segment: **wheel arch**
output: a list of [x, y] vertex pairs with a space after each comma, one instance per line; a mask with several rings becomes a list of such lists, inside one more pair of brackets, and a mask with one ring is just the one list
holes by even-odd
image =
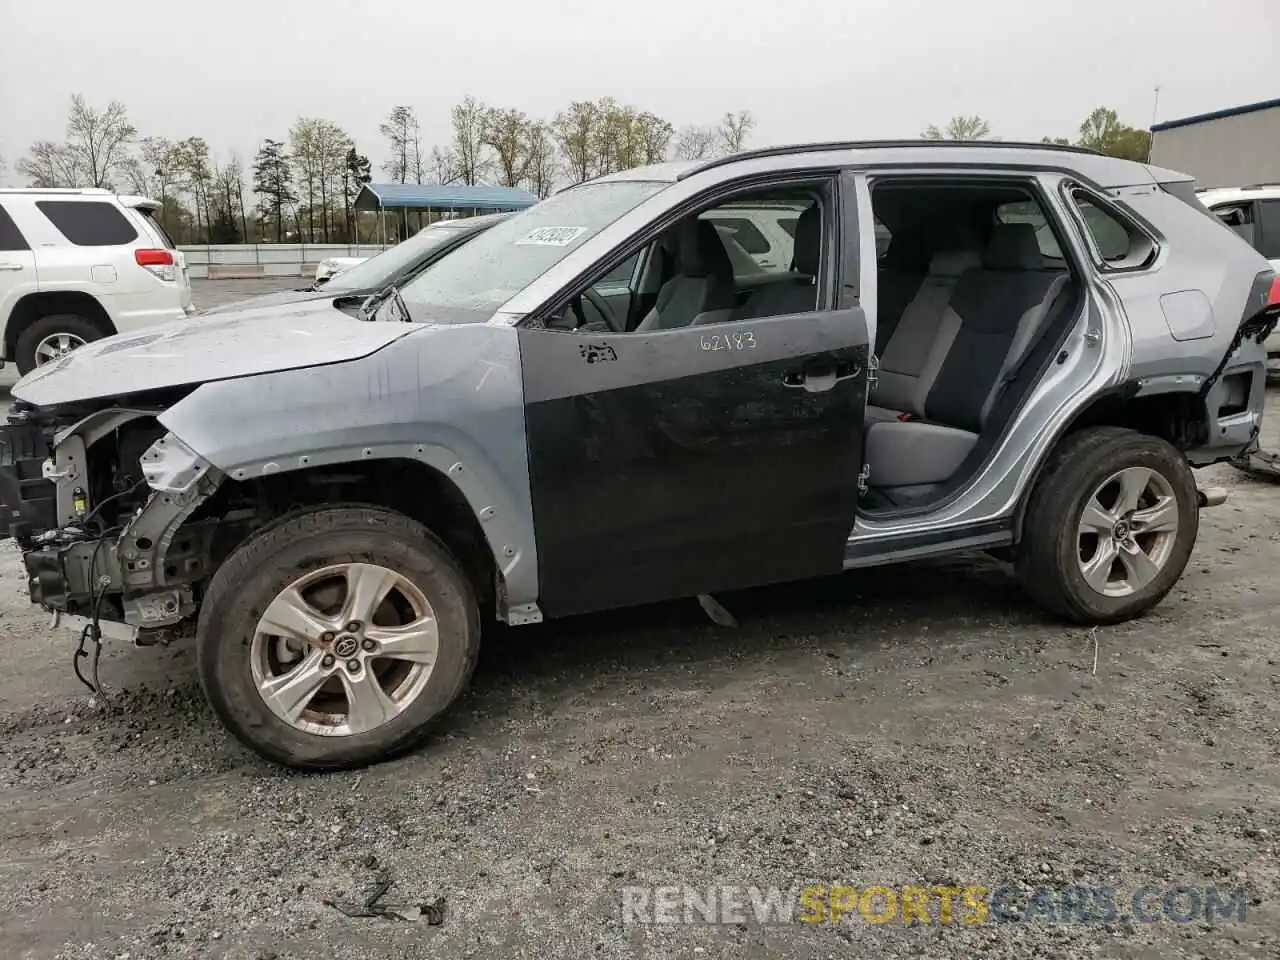
[[[227, 476], [218, 492], [192, 521], [225, 512], [232, 503], [251, 500], [257, 504], [264, 526], [275, 526], [302, 511], [323, 507], [380, 507], [398, 512], [424, 525], [444, 543], [462, 566], [479, 597], [488, 602], [502, 600], [494, 594], [499, 580], [505, 581], [501, 546], [497, 551], [482, 522], [458, 483], [448, 472], [420, 458], [401, 455], [385, 455], [351, 463], [338, 462], [304, 466], [288, 471], [258, 472]], [[237, 536], [223, 544], [219, 553], [229, 553], [245, 539]]]
[[1194, 388], [1139, 396], [1140, 385], [1135, 382], [1129, 382], [1098, 394], [1063, 425], [1045, 449], [1019, 496], [1014, 514], [1013, 535], [1015, 544], [1021, 541], [1025, 518], [1032, 494], [1061, 443], [1069, 436], [1083, 429], [1102, 426], [1124, 427], [1167, 440], [1182, 452], [1202, 443], [1207, 426], [1207, 412], [1204, 400]]
[[81, 315], [100, 328], [104, 336], [113, 335], [117, 332], [113, 321], [105, 308], [99, 300], [90, 294], [82, 291], [40, 291], [27, 294], [14, 305], [4, 331], [5, 357], [14, 357], [18, 339], [29, 326], [41, 317], [66, 313]]

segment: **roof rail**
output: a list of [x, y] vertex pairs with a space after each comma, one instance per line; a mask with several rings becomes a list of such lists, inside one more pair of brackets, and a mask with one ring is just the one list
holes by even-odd
[[679, 175], [676, 179], [681, 180], [700, 172], [743, 160], [807, 153], [857, 149], [892, 149], [942, 146], [947, 147], [1032, 150], [1040, 150], [1102, 156], [1100, 152], [1091, 148], [1064, 144], [1023, 141], [979, 140], [945, 140], [904, 139], [896, 140], [838, 141], [782, 145], [747, 150], [710, 160]]
[[1251, 190], [1273, 188], [1280, 187], [1280, 182], [1262, 182], [1242, 186], [1240, 189], [1245, 190]]
[[0, 187], [0, 193], [13, 194], [41, 194], [64, 195], [112, 195], [113, 191], [100, 187], [54, 188], [24, 187]]

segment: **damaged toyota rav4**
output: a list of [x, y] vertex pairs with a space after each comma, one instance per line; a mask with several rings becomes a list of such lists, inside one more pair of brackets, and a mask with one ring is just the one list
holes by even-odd
[[[243, 319], [234, 312], [92, 343], [22, 379], [0, 440], [0, 512], [21, 549], [31, 600], [93, 641], [152, 644], [194, 633], [200, 679], [218, 718], [251, 749], [276, 762], [313, 770], [360, 766], [415, 746], [467, 685], [487, 619], [517, 626], [580, 613], [693, 596], [721, 617], [714, 593], [957, 551], [987, 550], [1009, 560], [1028, 593], [1050, 614], [1081, 624], [1110, 624], [1142, 614], [1169, 594], [1195, 546], [1200, 512], [1226, 495], [1198, 488], [1192, 468], [1234, 458], [1257, 443], [1265, 389], [1264, 341], [1280, 313], [1280, 284], [1264, 258], [1198, 204], [1190, 177], [1142, 164], [1050, 145], [873, 142], [786, 147], [627, 171], [569, 188], [491, 228], [417, 277], [350, 315], [310, 302]], [[745, 235], [716, 211], [758, 209], [794, 215], [793, 246], [767, 265], [741, 253]]]

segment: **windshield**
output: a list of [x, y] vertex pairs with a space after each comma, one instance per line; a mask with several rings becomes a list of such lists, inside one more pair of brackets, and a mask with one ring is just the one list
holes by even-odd
[[414, 266], [433, 251], [445, 245], [465, 232], [460, 226], [430, 225], [408, 239], [338, 274], [324, 286], [325, 292], [376, 291], [395, 281], [406, 271]]
[[576, 186], [540, 202], [479, 235], [404, 286], [400, 292], [414, 320], [437, 322], [482, 322], [489, 319], [500, 306], [604, 228], [649, 197], [664, 189], [667, 183], [642, 181], [614, 181]]

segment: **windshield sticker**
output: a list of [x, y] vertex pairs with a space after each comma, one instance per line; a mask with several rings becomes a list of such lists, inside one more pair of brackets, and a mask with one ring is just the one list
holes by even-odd
[[521, 239], [516, 241], [514, 245], [541, 245], [562, 247], [567, 246], [588, 231], [588, 227], [542, 227], [532, 230]]

